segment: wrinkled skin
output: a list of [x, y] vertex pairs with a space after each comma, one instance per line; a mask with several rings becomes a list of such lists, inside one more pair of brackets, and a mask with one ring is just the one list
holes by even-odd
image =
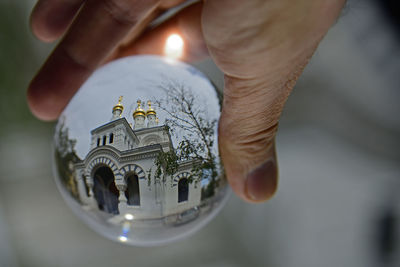
[[183, 10], [172, 19], [151, 31], [143, 31], [160, 12], [183, 2], [178, 0], [39, 0], [32, 13], [31, 20], [32, 31], [39, 39], [48, 42], [63, 38], [29, 85], [27, 96], [29, 105], [34, 115], [43, 120], [55, 120], [78, 89], [97, 67], [112, 59], [135, 54], [162, 54], [166, 37], [173, 32], [179, 32], [187, 42], [183, 61], [196, 61], [209, 55], [225, 75], [224, 102], [219, 127], [219, 145], [228, 180], [236, 194], [248, 202], [261, 202], [270, 198], [276, 191], [278, 175], [274, 141], [279, 118], [285, 102], [296, 81], [323, 37], [339, 15], [345, 0], [209, 0], [195, 4]]

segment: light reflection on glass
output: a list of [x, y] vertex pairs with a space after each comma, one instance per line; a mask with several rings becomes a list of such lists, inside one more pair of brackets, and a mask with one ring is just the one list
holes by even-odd
[[183, 53], [184, 43], [183, 39], [180, 35], [175, 33], [176, 34], [171, 34], [167, 39], [164, 50], [166, 56], [171, 59], [178, 59], [182, 57]]
[[123, 236], [120, 236], [119, 239], [119, 241], [124, 242], [126, 242], [127, 241], [127, 237]]
[[125, 219], [128, 220], [133, 220], [134, 218], [134, 216], [132, 214], [128, 213], [126, 214], [125, 215]]

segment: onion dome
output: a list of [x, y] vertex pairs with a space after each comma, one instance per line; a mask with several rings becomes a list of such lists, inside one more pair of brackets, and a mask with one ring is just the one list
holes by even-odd
[[151, 115], [156, 115], [156, 111], [151, 107], [151, 101], [148, 101], [147, 104], [148, 104], [148, 108], [146, 112], [146, 116]]
[[123, 97], [124, 96], [120, 96], [118, 100], [118, 101], [117, 105], [114, 106], [112, 111], [115, 112], [116, 110], [120, 110], [121, 112], [121, 114], [124, 108], [122, 104], [121, 104]]
[[141, 100], [138, 100], [137, 102], [138, 106], [137, 107], [133, 113], [133, 117], [136, 118], [138, 116], [145, 116], [146, 114], [146, 113], [141, 107]]

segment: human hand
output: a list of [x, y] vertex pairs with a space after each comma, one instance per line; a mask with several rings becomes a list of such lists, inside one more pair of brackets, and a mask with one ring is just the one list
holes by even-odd
[[[190, 61], [203, 57], [208, 52], [225, 75], [224, 101], [219, 127], [219, 142], [221, 155], [228, 179], [234, 191], [243, 199], [250, 202], [264, 201], [273, 195], [277, 187], [277, 165], [274, 141], [279, 118], [285, 102], [297, 79], [322, 38], [337, 18], [345, 0], [253, 0], [245, 1], [223, 0], [208, 0], [185, 9], [173, 19], [152, 31], [143, 33], [148, 23], [162, 11], [184, 1], [177, 0], [39, 0], [32, 14], [32, 29], [36, 36], [43, 41], [53, 41], [65, 33], [64, 37], [31, 83], [28, 92], [28, 102], [33, 113], [41, 119], [48, 120], [56, 119], [77, 90], [96, 68], [108, 60], [132, 54], [162, 54], [163, 44], [167, 34], [173, 31], [181, 33], [187, 42], [187, 48], [184, 59]], [[76, 14], [74, 22], [68, 27]]]

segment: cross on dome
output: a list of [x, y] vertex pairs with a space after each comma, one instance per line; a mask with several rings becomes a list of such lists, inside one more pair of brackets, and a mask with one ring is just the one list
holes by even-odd
[[136, 118], [138, 116], [144, 116], [146, 115], [145, 111], [141, 108], [141, 100], [137, 100], [137, 107], [133, 113], [133, 117]]
[[156, 115], [156, 111], [151, 107], [151, 102], [149, 99], [147, 103], [148, 107], [148, 108], [146, 112], [146, 116], [153, 114]]
[[123, 96], [120, 96], [118, 100], [118, 102], [113, 108], [113, 112], [117, 110], [120, 110], [121, 112], [121, 114], [124, 108], [121, 102], [122, 102]]

